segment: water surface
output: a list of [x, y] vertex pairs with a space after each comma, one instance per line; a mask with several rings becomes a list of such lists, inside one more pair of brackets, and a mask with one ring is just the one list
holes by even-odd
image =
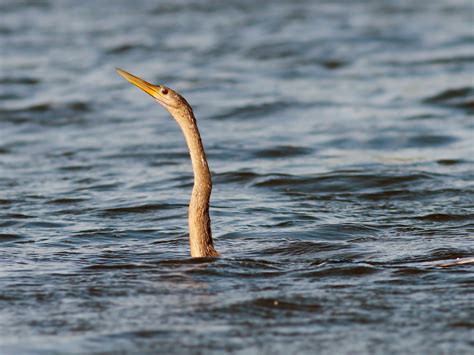
[[[83, 3], [66, 0], [0, 2], [0, 44], [2, 48], [0, 82], [0, 353], [4, 354], [122, 353], [357, 354], [466, 354], [473, 351], [473, 265], [441, 269], [437, 264], [474, 255], [473, 124], [474, 104], [472, 2], [466, 1], [286, 1], [101, 1]], [[187, 236], [187, 206], [192, 183], [189, 157], [178, 127], [162, 108], [117, 75], [113, 67], [121, 67], [152, 82], [163, 83], [182, 92], [194, 108], [208, 155], [214, 181], [211, 211], [215, 241], [222, 258], [190, 260]]]

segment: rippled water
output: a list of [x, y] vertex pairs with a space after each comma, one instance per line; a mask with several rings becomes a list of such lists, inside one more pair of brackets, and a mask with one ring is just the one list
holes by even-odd
[[[474, 255], [473, 166], [474, 55], [473, 10], [471, 1], [224, 1], [0, 1], [1, 70], [0, 75], [0, 353], [136, 353], [347, 354], [362, 353], [465, 354], [473, 350], [473, 265], [441, 268], [435, 265]], [[178, 127], [162, 108], [117, 75], [112, 68], [121, 67], [148, 80], [165, 84], [181, 91], [195, 109], [214, 179], [211, 213], [219, 259], [190, 259], [186, 217], [192, 177], [188, 154]]]

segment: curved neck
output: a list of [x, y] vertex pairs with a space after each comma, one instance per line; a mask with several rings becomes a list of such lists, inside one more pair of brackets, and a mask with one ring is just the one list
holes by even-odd
[[204, 257], [219, 256], [214, 248], [213, 243], [209, 213], [209, 203], [212, 187], [212, 183], [211, 176], [201, 138], [193, 112], [190, 108], [169, 110], [177, 122], [182, 130], [190, 153], [194, 176], [194, 185], [189, 206], [189, 233], [191, 253], [191, 257]]

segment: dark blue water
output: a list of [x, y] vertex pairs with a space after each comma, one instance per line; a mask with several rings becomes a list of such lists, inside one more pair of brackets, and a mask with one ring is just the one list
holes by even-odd
[[[471, 1], [204, 1], [0, 1], [0, 354], [130, 353], [201, 354], [471, 354], [474, 348], [473, 263], [442, 269], [438, 264], [473, 256], [474, 56], [473, 5]], [[193, 179], [187, 150], [178, 126], [158, 104], [115, 74], [117, 66], [153, 82], [165, 84], [180, 91], [194, 107], [209, 159], [214, 185], [211, 208], [215, 245], [222, 258], [191, 260], [187, 237], [187, 206]]]

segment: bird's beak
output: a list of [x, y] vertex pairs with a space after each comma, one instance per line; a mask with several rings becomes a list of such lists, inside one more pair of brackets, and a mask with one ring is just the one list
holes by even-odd
[[160, 99], [159, 92], [160, 87], [149, 83], [123, 70], [116, 68], [117, 73], [127, 80], [133, 84], [137, 86], [154, 98], [157, 99]]

